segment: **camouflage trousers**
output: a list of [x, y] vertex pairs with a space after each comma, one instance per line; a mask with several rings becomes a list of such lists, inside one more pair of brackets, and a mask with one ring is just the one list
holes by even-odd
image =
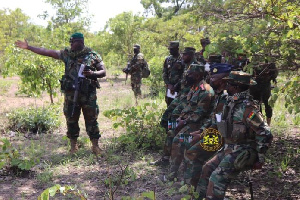
[[225, 195], [226, 190], [230, 183], [232, 179], [234, 179], [241, 171], [236, 169], [234, 166], [234, 162], [239, 154], [243, 151], [242, 149], [234, 150], [230, 148], [222, 149], [203, 166], [201, 176], [197, 188], [197, 192], [199, 192], [199, 199], [201, 200], [206, 197], [206, 199], [211, 200], [223, 200]]
[[171, 156], [170, 161], [170, 166], [168, 178], [173, 179], [177, 177], [178, 171], [181, 164], [183, 161], [184, 167], [184, 172], [187, 168], [187, 164], [185, 158], [184, 160], [185, 151], [191, 147], [190, 143], [192, 139], [190, 135], [190, 133], [199, 129], [201, 125], [195, 124], [186, 124], [188, 125], [184, 126], [174, 138], [172, 142]]
[[134, 95], [136, 98], [141, 96], [141, 84], [139, 84], [131, 83], [132, 90], [134, 93]]
[[141, 88], [142, 80], [141, 82], [142, 78], [138, 75], [140, 74], [132, 74], [131, 77], [131, 83], [132, 91], [133, 91], [136, 98], [141, 96]]
[[95, 90], [86, 94], [79, 93], [78, 96], [78, 101], [76, 106], [75, 107], [73, 116], [71, 116], [72, 114], [73, 108], [74, 102], [73, 104], [74, 91], [66, 92], [65, 91], [64, 97], [65, 95], [64, 102], [64, 107], [63, 109], [66, 120], [67, 126], [67, 134], [68, 138], [75, 138], [79, 137], [79, 134], [80, 130], [78, 120], [79, 122], [79, 120], [81, 112], [81, 109], [84, 116], [86, 130], [88, 135], [91, 139], [99, 139], [100, 137], [100, 133], [98, 124], [97, 120], [99, 113], [99, 108], [97, 104], [97, 103], [96, 88]]
[[164, 113], [161, 120], [161, 126], [165, 128], [167, 133], [167, 136], [165, 140], [164, 149], [164, 155], [166, 156], [170, 156], [171, 154], [172, 144], [174, 136], [175, 136], [174, 131], [170, 130], [168, 130], [168, 121], [176, 121], [176, 120], [179, 116], [181, 112], [180, 113], [178, 106], [183, 107], [187, 104], [186, 99], [180, 99], [182, 100], [181, 102], [179, 98], [177, 99], [176, 97], [168, 107]]
[[174, 136], [174, 132], [173, 130], [169, 130], [168, 132], [167, 130], [167, 135], [165, 141], [163, 149], [163, 156], [171, 156], [172, 144], [173, 140], [175, 135]]
[[185, 177], [187, 183], [191, 184], [196, 189], [202, 170], [203, 164], [217, 152], [215, 151], [210, 151], [204, 150], [200, 144], [201, 141], [199, 141], [193, 145], [188, 149], [185, 151], [184, 156], [187, 167], [185, 171], [184, 177]]

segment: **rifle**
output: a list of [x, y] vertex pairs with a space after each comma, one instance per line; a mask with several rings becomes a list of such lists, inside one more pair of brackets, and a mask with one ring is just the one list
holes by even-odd
[[128, 78], [128, 74], [131, 73], [132, 69], [132, 68], [131, 64], [136, 62], [136, 57], [135, 55], [132, 59], [130, 55], [128, 55], [129, 60], [128, 60], [126, 68], [125, 67], [122, 71], [127, 74], [126, 75], [125, 85]]
[[78, 78], [84, 78], [84, 75], [83, 77], [82, 73], [85, 68], [85, 65], [83, 64], [82, 63], [78, 72], [78, 74], [75, 78], [73, 87], [74, 87], [75, 90], [73, 100], [73, 105], [72, 110], [71, 117], [73, 117], [75, 112], [75, 109], [78, 103], [78, 96], [80, 85], [80, 79]]
[[128, 62], [126, 68], [125, 67], [122, 71], [126, 74], [125, 85], [128, 78], [128, 75], [131, 70], [131, 67], [130, 62]]

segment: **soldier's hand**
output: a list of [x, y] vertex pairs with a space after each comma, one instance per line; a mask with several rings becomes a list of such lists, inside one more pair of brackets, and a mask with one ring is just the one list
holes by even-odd
[[23, 49], [28, 49], [28, 45], [29, 47], [27, 40], [24, 39], [24, 41], [17, 40], [15, 43], [16, 46]]
[[181, 119], [178, 119], [177, 122], [178, 123], [175, 129], [175, 132], [179, 132], [186, 124], [186, 121]]
[[82, 72], [84, 76], [88, 77], [89, 76], [93, 76], [94, 75], [94, 71], [90, 70], [85, 70]]
[[263, 163], [259, 162], [256, 162], [253, 166], [253, 168], [251, 169], [255, 170], [262, 169]]
[[192, 145], [193, 145], [199, 141], [200, 141], [201, 135], [201, 131], [199, 130], [200, 131], [195, 131], [189, 134], [192, 136], [193, 136], [193, 138], [191, 142], [189, 143]]
[[175, 89], [173, 85], [172, 84], [168, 84], [167, 86], [168, 90], [169, 88], [171, 93], [173, 96], [175, 93]]

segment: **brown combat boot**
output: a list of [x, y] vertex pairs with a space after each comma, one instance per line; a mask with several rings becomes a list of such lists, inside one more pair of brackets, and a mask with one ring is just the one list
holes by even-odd
[[267, 123], [269, 127], [271, 123], [271, 118], [267, 118]]
[[70, 154], [73, 154], [77, 152], [78, 151], [77, 138], [71, 138], [70, 141], [71, 145]]
[[97, 156], [99, 156], [101, 153], [101, 149], [99, 148], [98, 141], [100, 139], [93, 138], [95, 139], [91, 139], [92, 145], [92, 152]]

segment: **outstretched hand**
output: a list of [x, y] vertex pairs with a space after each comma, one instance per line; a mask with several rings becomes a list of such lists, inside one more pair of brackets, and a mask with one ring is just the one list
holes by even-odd
[[15, 45], [19, 47], [20, 48], [24, 49], [28, 49], [28, 45], [29, 47], [27, 40], [22, 41], [18, 40], [15, 42]]

